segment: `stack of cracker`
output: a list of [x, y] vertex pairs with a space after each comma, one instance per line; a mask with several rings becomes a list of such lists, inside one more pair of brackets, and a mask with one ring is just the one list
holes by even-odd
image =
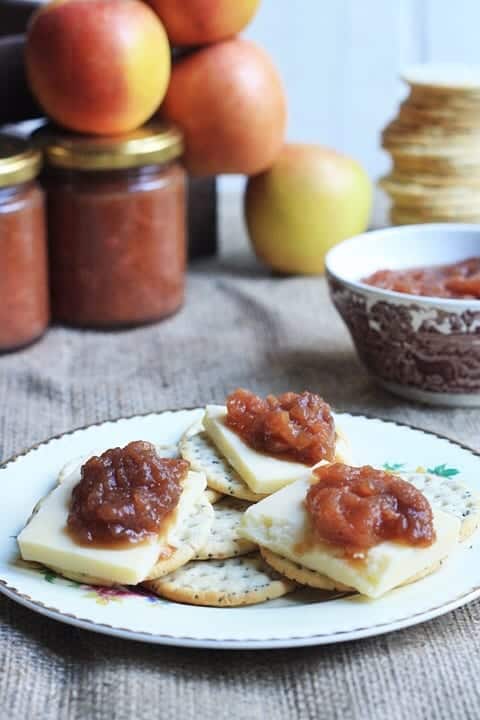
[[393, 225], [429, 222], [480, 222], [480, 67], [460, 65], [418, 65], [404, 72], [403, 78], [410, 86], [410, 93], [400, 107], [398, 115], [383, 131], [382, 144], [392, 157], [392, 171], [379, 182], [392, 200], [390, 219]]

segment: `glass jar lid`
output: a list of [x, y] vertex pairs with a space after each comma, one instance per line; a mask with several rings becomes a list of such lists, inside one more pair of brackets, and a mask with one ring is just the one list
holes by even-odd
[[0, 187], [5, 187], [20, 184], [28, 181], [36, 177], [40, 170], [42, 162], [41, 155], [38, 151], [30, 146], [28, 142], [16, 137], [3, 134], [0, 134]]
[[152, 122], [127, 134], [115, 136], [89, 136], [69, 133], [52, 126], [42, 128], [34, 134], [35, 143], [43, 150], [47, 164], [54, 167], [81, 170], [107, 170], [124, 169], [165, 163], [183, 154], [183, 136], [176, 127]]

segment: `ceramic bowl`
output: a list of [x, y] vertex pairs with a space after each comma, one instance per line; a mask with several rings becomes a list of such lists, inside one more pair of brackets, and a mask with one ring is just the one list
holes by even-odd
[[480, 406], [480, 300], [443, 299], [404, 294], [367, 285], [360, 280], [379, 269], [397, 269], [457, 262], [480, 254], [480, 225], [456, 224], [432, 224], [405, 226], [373, 231], [348, 239], [331, 250], [326, 257], [326, 270], [331, 298], [349, 330], [361, 361], [376, 380], [387, 389], [406, 398], [437, 405], [458, 406]]

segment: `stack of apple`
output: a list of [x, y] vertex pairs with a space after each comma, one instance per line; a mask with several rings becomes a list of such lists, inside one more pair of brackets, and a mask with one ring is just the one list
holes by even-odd
[[[278, 74], [266, 53], [258, 46], [237, 36], [253, 18], [260, 0], [56, 0], [42, 8], [33, 19], [28, 32], [26, 58], [28, 77], [34, 94], [49, 117], [68, 130], [100, 135], [122, 134], [137, 128], [155, 114], [181, 128], [186, 144], [184, 163], [190, 175], [205, 176], [230, 173], [250, 175], [244, 203], [248, 228], [256, 253], [277, 271], [311, 273], [322, 272], [325, 250], [340, 240], [365, 229], [370, 214], [371, 186], [364, 172], [354, 161], [318, 146], [284, 144], [287, 114], [285, 94]], [[171, 47], [190, 48], [171, 66]]]

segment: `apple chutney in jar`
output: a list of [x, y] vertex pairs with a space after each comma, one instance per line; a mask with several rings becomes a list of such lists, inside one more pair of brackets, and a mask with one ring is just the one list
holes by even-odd
[[47, 194], [52, 313], [55, 320], [73, 326], [99, 328], [127, 327], [157, 321], [177, 311], [183, 302], [186, 256], [186, 228], [185, 173], [179, 161], [183, 148], [182, 135], [174, 127], [151, 123], [127, 135], [112, 137], [88, 137], [47, 129], [39, 132], [36, 137], [44, 149], [46, 164], [44, 182]]
[[41, 155], [24, 141], [14, 137], [0, 135], [0, 245], [1, 249], [0, 274], [0, 352], [7, 352], [27, 345], [41, 337], [47, 328], [49, 315], [46, 239], [43, 193], [36, 180], [41, 166]]

